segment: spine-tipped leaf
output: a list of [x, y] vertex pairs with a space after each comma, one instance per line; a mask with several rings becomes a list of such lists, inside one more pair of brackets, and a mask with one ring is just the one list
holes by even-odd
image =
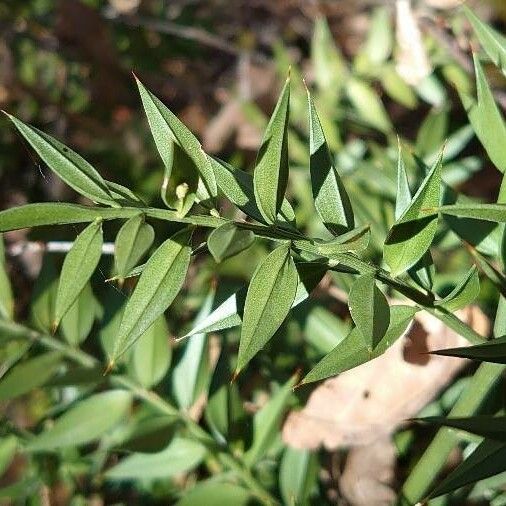
[[191, 249], [189, 242], [192, 233], [191, 229], [184, 229], [162, 243], [146, 263], [135, 289], [126, 304], [111, 359], [112, 364], [143, 334], [168, 307], [182, 288], [190, 262]]
[[233, 222], [229, 222], [214, 230], [210, 234], [207, 242], [209, 250], [216, 262], [220, 262], [241, 252], [248, 248], [254, 241], [254, 234], [248, 230], [239, 229]]
[[217, 188], [215, 176], [209, 159], [198, 140], [184, 124], [152, 93], [137, 79], [137, 84], [152, 134], [156, 145], [165, 166], [165, 177], [169, 180], [173, 161], [172, 141], [176, 142], [186, 153], [195, 165], [203, 182], [209, 198], [214, 199], [217, 194]]
[[308, 91], [310, 139], [310, 171], [313, 196], [316, 209], [325, 226], [333, 233], [337, 235], [351, 230], [354, 226], [354, 218], [351, 203], [331, 156], [315, 106]]
[[108, 188], [106, 182], [100, 175], [86, 160], [69, 148], [54, 138], [14, 117], [8, 115], [18, 130], [52, 171], [56, 173], [62, 180], [78, 192], [95, 202], [112, 206], [118, 206]]
[[268, 224], [272, 224], [276, 222], [277, 215], [281, 208], [288, 180], [289, 167], [288, 152], [288, 131], [289, 109], [290, 81], [287, 79], [264, 135], [257, 159], [254, 175], [254, 191], [256, 203], [261, 214]]
[[77, 237], [71, 249], [67, 254], [63, 264], [55, 302], [55, 313], [53, 325], [53, 332], [57, 328], [62, 318], [74, 303], [81, 292], [91, 277], [99, 262], [102, 250], [103, 241], [102, 224], [101, 220], [96, 220], [85, 228]]
[[152, 245], [154, 238], [154, 231], [150, 224], [145, 223], [143, 214], [140, 214], [127, 220], [118, 232], [115, 242], [114, 260], [115, 266], [115, 272], [119, 279], [125, 278], [128, 274], [138, 263]]
[[349, 296], [349, 305], [351, 316], [360, 332], [368, 349], [373, 350], [384, 336], [389, 326], [390, 320], [390, 308], [385, 296], [377, 286], [373, 275], [367, 274], [358, 277], [352, 286]]
[[258, 266], [251, 280], [246, 297], [244, 311], [237, 365], [237, 371], [241, 370], [270, 339], [278, 329], [285, 319], [294, 301], [297, 289], [297, 270], [290, 253], [289, 245], [282, 245], [270, 253]]
[[392, 275], [396, 276], [406, 271], [417, 263], [429, 249], [437, 230], [438, 218], [433, 209], [439, 206], [441, 190], [442, 151], [439, 158], [430, 170], [407, 208], [393, 226], [388, 235], [384, 247], [384, 257], [391, 270]]

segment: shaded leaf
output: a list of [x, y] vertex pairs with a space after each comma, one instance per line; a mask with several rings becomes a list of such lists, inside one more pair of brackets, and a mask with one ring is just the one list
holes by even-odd
[[197, 484], [190, 489], [176, 504], [176, 506], [193, 506], [201, 504], [208, 506], [246, 506], [251, 504], [251, 495], [249, 491], [237, 485], [230, 483], [221, 481], [218, 479], [208, 479]]
[[61, 329], [67, 342], [72, 345], [77, 346], [85, 340], [91, 331], [96, 315], [97, 302], [92, 291], [91, 284], [87, 282], [72, 305], [63, 317], [61, 321]]
[[103, 242], [102, 223], [100, 220], [96, 220], [85, 228], [76, 238], [71, 249], [66, 255], [62, 267], [55, 304], [55, 312], [53, 326], [53, 331], [57, 328], [60, 323], [62, 318], [74, 303], [95, 270], [100, 260]]
[[337, 170], [334, 165], [315, 107], [308, 90], [310, 141], [310, 170], [313, 198], [316, 209], [325, 226], [333, 233], [337, 235], [350, 230], [354, 227], [354, 218], [350, 200]]
[[62, 361], [62, 355], [58, 352], [49, 352], [19, 363], [0, 380], [0, 400], [6, 400], [15, 398], [30, 392], [39, 387], [43, 386], [56, 372]]
[[506, 38], [487, 24], [482, 21], [473, 13], [471, 9], [464, 4], [462, 7], [474, 30], [480, 42], [487, 54], [497, 67], [499, 67], [506, 76]]
[[35, 328], [43, 332], [50, 332], [54, 318], [55, 303], [58, 287], [58, 273], [55, 268], [52, 256], [48, 254], [44, 254], [41, 269], [35, 283], [32, 294], [30, 309], [31, 321]]
[[114, 254], [115, 272], [120, 279], [124, 278], [138, 263], [152, 245], [154, 238], [154, 231], [151, 225], [144, 222], [144, 216], [140, 214], [131, 218], [123, 224], [116, 237]]
[[473, 266], [466, 275], [450, 293], [444, 299], [435, 302], [435, 305], [442, 306], [448, 311], [453, 312], [466, 306], [473, 302], [479, 294], [480, 290], [480, 285], [478, 271], [475, 265]]
[[384, 336], [389, 326], [390, 320], [390, 308], [385, 296], [381, 290], [377, 287], [373, 274], [367, 274], [358, 277], [351, 288], [348, 302], [351, 315], [359, 331], [362, 335], [365, 344], [368, 349], [373, 350], [378, 344]]
[[499, 473], [506, 470], [506, 444], [497, 441], [489, 440], [484, 440], [471, 455], [442, 481], [431, 493], [431, 497], [437, 497], [451, 492], [466, 485], [471, 484]]
[[218, 263], [243, 251], [249, 247], [253, 242], [255, 238], [254, 234], [250, 231], [241, 229], [236, 226], [234, 222], [229, 222], [213, 230], [209, 236], [207, 242], [209, 250], [216, 262]]
[[125, 307], [120, 326], [115, 342], [111, 360], [113, 364], [154, 322], [168, 307], [182, 288], [190, 262], [191, 248], [188, 244], [193, 233], [189, 227], [176, 233], [159, 246], [147, 262], [140, 276], [137, 284]]
[[94, 168], [82, 157], [52, 137], [10, 115], [8, 115], [18, 130], [52, 171], [56, 173], [61, 179], [78, 192], [93, 201], [107, 205], [117, 206], [104, 180]]
[[10, 281], [7, 274], [5, 262], [4, 244], [2, 235], [0, 233], [0, 318], [12, 320], [14, 312], [14, 301]]
[[317, 481], [318, 467], [318, 463], [317, 456], [314, 452], [287, 447], [284, 452], [280, 462], [279, 479], [279, 485], [284, 504], [306, 504], [311, 491], [315, 486]]
[[395, 207], [395, 219], [399, 220], [404, 213], [408, 208], [411, 202], [412, 198], [407, 175], [406, 169], [402, 155], [402, 151], [400, 142], [399, 140], [398, 149], [397, 180], [397, 187]]
[[164, 316], [160, 315], [154, 322], [137, 340], [132, 349], [129, 366], [131, 373], [143, 387], [148, 388], [158, 384], [165, 375], [169, 367], [172, 353], [172, 349], [169, 343], [169, 330]]
[[143, 479], [147, 480], [160, 479], [166, 479], [182, 473], [187, 472], [198, 466], [205, 456], [206, 450], [200, 443], [192, 440], [176, 437], [163, 451], [156, 453], [139, 453], [128, 456], [110, 469], [105, 474], [106, 479], [111, 480], [130, 480]]
[[268, 224], [274, 224], [282, 204], [288, 180], [289, 167], [288, 154], [288, 130], [290, 83], [289, 77], [285, 84], [265, 132], [258, 154], [253, 177], [255, 201], [261, 214]]
[[258, 266], [251, 280], [246, 297], [238, 356], [237, 371], [241, 370], [251, 359], [270, 339], [284, 321], [294, 301], [297, 289], [298, 276], [295, 264], [290, 254], [290, 246], [288, 244], [280, 246], [271, 252]]
[[415, 421], [441, 426], [445, 426], [464, 431], [489, 439], [506, 443], [506, 416], [478, 415], [469, 417], [453, 417], [449, 418], [436, 416], [419, 418]]
[[425, 253], [429, 248], [434, 238], [437, 228], [438, 217], [432, 212], [425, 209], [439, 206], [441, 181], [442, 153], [439, 159], [433, 166], [425, 178], [409, 205], [400, 218], [396, 220], [385, 241], [384, 250], [384, 257], [391, 270], [392, 275], [396, 276], [404, 272], [414, 265]]
[[[202, 384], [201, 380], [203, 371], [207, 372], [208, 362], [208, 356], [207, 337], [205, 333], [200, 333], [191, 337], [185, 344], [183, 354], [172, 372], [172, 389], [179, 406], [188, 410], [196, 400], [202, 389]], [[195, 319], [195, 324], [208, 316], [212, 308], [215, 294], [215, 290], [213, 288], [207, 295], [204, 300], [201, 308]]]
[[251, 446], [244, 455], [244, 461], [247, 466], [250, 467], [257, 463], [266, 454], [268, 450], [279, 435], [280, 424], [292, 394], [292, 390], [296, 382], [296, 375], [290, 379], [274, 393], [268, 402], [255, 415], [253, 421], [253, 441]]
[[110, 390], [103, 393], [96, 394], [84, 400], [78, 402], [55, 421], [54, 425], [29, 441], [26, 447], [27, 451], [37, 452], [42, 451], [51, 451], [62, 448], [73, 448], [94, 441], [102, 436], [120, 422], [127, 414], [130, 408], [132, 399], [131, 393], [123, 390]]
[[506, 335], [489, 341], [485, 343], [467, 347], [453, 348], [434, 351], [431, 353], [439, 355], [457, 357], [470, 359], [478, 361], [506, 364]]

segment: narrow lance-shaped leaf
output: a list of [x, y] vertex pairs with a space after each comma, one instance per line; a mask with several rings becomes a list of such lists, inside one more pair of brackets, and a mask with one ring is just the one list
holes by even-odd
[[402, 150], [399, 138], [398, 140], [398, 154], [397, 177], [397, 189], [395, 207], [395, 219], [399, 220], [410, 204], [412, 197], [409, 185], [406, 169], [402, 155]]
[[14, 301], [10, 281], [8, 277], [5, 262], [4, 244], [2, 235], [0, 233], [0, 319], [12, 319], [14, 312]]
[[103, 243], [102, 224], [101, 220], [96, 220], [83, 230], [77, 237], [71, 249], [67, 254], [64, 261], [59, 282], [55, 305], [55, 315], [53, 325], [53, 332], [56, 330], [62, 318], [70, 308], [77, 298], [84, 287], [91, 277], [99, 262]]
[[[208, 333], [226, 329], [241, 325], [242, 321], [247, 290], [243, 287], [229, 297], [200, 322], [194, 326], [190, 332], [180, 338], [183, 339], [199, 333]], [[296, 264], [299, 277], [296, 294], [292, 306], [292, 308], [302, 303], [308, 298], [310, 293], [318, 284], [321, 280], [327, 268], [326, 265], [316, 262], [303, 262]]]
[[467, 485], [498, 474], [506, 470], [506, 443], [486, 439], [476, 448], [472, 454], [468, 457], [437, 486], [430, 494], [431, 497], [436, 497], [447, 494]]
[[289, 111], [290, 79], [288, 78], [281, 93], [274, 111], [265, 132], [258, 154], [253, 178], [255, 199], [260, 212], [268, 224], [274, 224], [281, 207], [287, 185], [289, 169], [288, 150], [288, 129]]
[[239, 253], [250, 247], [255, 238], [254, 234], [249, 230], [239, 229], [233, 222], [229, 222], [213, 230], [209, 236], [207, 242], [209, 250], [216, 262], [218, 263]]
[[171, 171], [165, 169], [165, 174], [161, 189], [161, 197], [165, 204], [170, 208], [176, 209], [179, 216], [184, 216], [188, 213], [196, 199], [199, 186], [199, 174], [198, 169], [190, 156], [176, 142], [172, 142], [172, 160]]
[[351, 315], [364, 340], [365, 345], [372, 351], [382, 339], [388, 329], [390, 321], [390, 308], [385, 296], [376, 285], [374, 276], [370, 274], [366, 274], [358, 277], [352, 286], [349, 296], [349, 306]]
[[45, 254], [43, 258], [41, 269], [35, 283], [32, 293], [30, 308], [31, 323], [39, 330], [46, 333], [51, 331], [51, 327], [54, 320], [54, 316], [55, 304], [58, 287], [58, 273], [54, 265], [53, 256], [49, 254]]
[[280, 463], [279, 478], [279, 483], [281, 494], [285, 504], [307, 504], [309, 495], [316, 484], [319, 470], [317, 453], [313, 451], [305, 449], [297, 449], [288, 446], [285, 450]]
[[31, 452], [48, 451], [63, 448], [73, 448], [90, 442], [99, 438], [116, 425], [125, 417], [131, 406], [132, 396], [130, 392], [123, 390], [111, 390], [106, 392], [97, 394], [79, 402], [56, 420], [53, 426], [29, 441], [26, 449]]
[[442, 153], [427, 175], [412, 200], [409, 206], [393, 226], [386, 239], [384, 249], [384, 257], [391, 270], [393, 277], [401, 274], [417, 263], [428, 250], [436, 234], [438, 218], [433, 211], [427, 211], [427, 208], [434, 208], [439, 205], [440, 195], [442, 163]]
[[61, 353], [55, 352], [49, 352], [19, 363], [0, 380], [0, 400], [12, 399], [24, 394], [31, 392], [35, 389], [45, 384], [56, 373], [57, 369], [62, 362], [62, 357]]
[[190, 262], [191, 248], [188, 244], [192, 233], [192, 229], [188, 228], [177, 233], [162, 243], [147, 262], [135, 288], [125, 307], [117, 337], [115, 343], [110, 366], [112, 366], [119, 356], [123, 353], [139, 338], [168, 307], [182, 288]]
[[434, 424], [440, 426], [445, 426], [464, 431], [486, 438], [498, 441], [506, 442], [506, 416], [478, 415], [477, 416], [448, 418], [444, 417], [427, 417], [416, 419], [417, 421], [425, 423]]
[[432, 351], [433, 354], [471, 359], [478, 361], [506, 364], [506, 336], [503, 336], [489, 341], [485, 343], [467, 347], [452, 348], [440, 350]]
[[107, 187], [106, 183], [100, 175], [86, 160], [56, 139], [10, 115], [8, 115], [18, 130], [52, 171], [56, 173], [61, 179], [78, 192], [93, 201], [107, 205], [118, 206]]
[[486, 204], [475, 203], [471, 204], [462, 204], [446, 205], [433, 209], [433, 212], [441, 212], [442, 214], [460, 217], [463, 218], [471, 218], [473, 219], [490, 221], [498, 223], [506, 223], [506, 204]]
[[319, 381], [338, 374], [355, 367], [384, 353], [406, 330], [418, 308], [410, 306], [396, 305], [391, 307], [390, 324], [383, 338], [371, 352], [364, 342], [361, 332], [357, 327], [353, 328], [346, 338], [339, 343], [332, 351], [320, 360], [316, 365], [303, 379], [300, 384], [304, 384]]
[[482, 21], [474, 14], [470, 8], [463, 4], [463, 9], [473, 28], [484, 50], [497, 67], [499, 67], [506, 76], [506, 39], [504, 36]]
[[138, 263], [151, 246], [154, 239], [154, 231], [150, 224], [144, 223], [144, 216], [140, 214], [127, 220], [117, 234], [115, 242], [114, 258], [116, 275], [121, 279], [125, 277]]
[[[356, 252], [366, 250], [369, 244], [371, 235], [369, 223], [361, 227], [359, 227], [339, 236], [332, 241], [320, 242], [316, 242], [316, 252], [331, 259], [335, 255], [351, 251]], [[295, 246], [296, 245], [300, 244], [300, 241], [294, 241]]]
[[217, 188], [215, 176], [209, 159], [203, 150], [201, 144], [185, 125], [151, 92], [137, 79], [137, 83], [150, 128], [156, 145], [166, 169], [165, 177], [169, 180], [172, 167], [173, 149], [170, 141], [173, 140], [184, 150], [194, 163], [206, 188], [209, 198], [214, 199], [217, 195]]
[[[248, 216], [260, 222], [264, 223], [265, 221], [256, 204], [254, 192], [253, 176], [246, 172], [236, 168], [229, 164], [215, 157], [210, 157], [216, 177], [217, 183], [219, 188], [228, 199]], [[293, 209], [289, 202], [284, 198], [278, 215], [279, 225], [284, 227], [285, 223], [295, 225], [295, 214]]]
[[77, 346], [86, 339], [91, 331], [94, 321], [97, 315], [97, 303], [92, 290], [91, 285], [88, 281], [72, 305], [63, 317], [61, 321], [61, 329], [67, 342], [72, 345]]
[[296, 382], [296, 376], [293, 376], [283, 385], [279, 389], [255, 416], [253, 422], [253, 441], [251, 446], [246, 453], [244, 457], [244, 461], [248, 467], [253, 466], [265, 455], [275, 438], [279, 436], [279, 426], [286, 409], [288, 401], [292, 395], [292, 390]]
[[150, 388], [158, 383], [165, 375], [169, 367], [172, 353], [171, 347], [169, 343], [169, 332], [164, 315], [160, 315], [155, 321], [140, 337], [133, 347], [128, 369], [144, 388]]
[[[202, 390], [202, 378], [203, 374], [208, 372], [208, 354], [207, 337], [204, 332], [194, 336], [186, 342], [182, 355], [176, 366], [172, 369], [172, 389], [179, 406], [184, 409], [189, 409], [197, 399]], [[212, 308], [216, 290], [212, 288], [204, 299], [202, 306], [195, 319], [196, 323], [208, 316]]]
[[465, 93], [461, 92], [460, 96], [469, 118], [469, 120], [477, 136], [484, 147], [488, 155], [499, 171], [504, 173], [506, 170], [506, 147], [504, 140], [506, 137], [506, 124], [496, 104], [491, 90], [488, 84], [482, 67], [476, 54], [474, 56], [474, 63], [476, 78], [477, 97], [476, 101], [471, 97]]
[[308, 90], [310, 141], [310, 170], [313, 198], [316, 209], [325, 226], [333, 233], [337, 235], [351, 230], [354, 226], [354, 218], [350, 200], [332, 159], [317, 112]]
[[278, 329], [285, 319], [293, 303], [296, 294], [298, 277], [295, 264], [290, 254], [290, 246], [289, 244], [280, 246], [271, 252], [258, 266], [251, 280], [245, 302], [236, 374], [240, 371], [251, 359], [270, 339]]
[[444, 307], [447, 311], [454, 312], [472, 303], [476, 298], [479, 295], [480, 289], [479, 275], [476, 266], [473, 266], [450, 294], [449, 294], [443, 299], [435, 303], [436, 305]]

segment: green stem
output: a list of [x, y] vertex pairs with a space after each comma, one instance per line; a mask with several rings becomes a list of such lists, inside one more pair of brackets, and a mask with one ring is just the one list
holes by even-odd
[[[456, 431], [450, 428], [442, 428], [438, 432], [410, 474], [403, 487], [400, 495], [399, 504], [404, 506], [417, 504], [424, 499], [434, 481], [445, 464], [451, 451], [459, 441]], [[483, 363], [479, 367], [466, 389], [462, 394], [450, 412], [448, 417], [464, 417], [473, 415], [480, 407], [488, 393], [501, 376], [506, 366], [501, 364]]]

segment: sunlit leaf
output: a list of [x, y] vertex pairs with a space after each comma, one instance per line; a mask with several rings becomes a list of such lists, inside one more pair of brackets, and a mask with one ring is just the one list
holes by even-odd
[[216, 479], [211, 478], [195, 485], [188, 491], [184, 495], [176, 504], [176, 506], [193, 506], [201, 504], [208, 506], [246, 506], [251, 505], [251, 494], [248, 490], [237, 485]]
[[329, 377], [334, 376], [359, 365], [380, 355], [386, 351], [406, 330], [418, 308], [409, 306], [398, 305], [390, 307], [390, 324], [383, 338], [371, 352], [365, 344], [361, 333], [357, 327], [352, 330], [347, 337], [343, 340], [312, 369], [302, 380], [301, 384], [309, 383], [325, 379]]
[[279, 474], [279, 485], [284, 504], [306, 504], [311, 491], [316, 485], [318, 470], [318, 463], [317, 454], [309, 450], [304, 450], [288, 447], [284, 451], [281, 460]]
[[151, 92], [137, 79], [137, 83], [150, 128], [156, 145], [165, 166], [165, 178], [169, 180], [173, 161], [172, 141], [176, 142], [194, 163], [206, 188], [208, 195], [212, 200], [217, 194], [217, 188], [215, 176], [209, 159], [203, 150], [201, 144], [185, 125]]
[[53, 331], [57, 328], [60, 323], [62, 318], [74, 303], [82, 290], [91, 277], [97, 266], [101, 256], [103, 242], [102, 223], [100, 220], [96, 220], [85, 228], [76, 238], [71, 249], [67, 254], [63, 264], [56, 297], [53, 327]]
[[283, 201], [288, 180], [289, 169], [288, 152], [288, 131], [289, 109], [290, 81], [288, 77], [275, 109], [268, 124], [258, 153], [253, 177], [255, 201], [261, 214], [268, 224], [275, 223]]
[[373, 275], [366, 274], [358, 277], [352, 286], [349, 296], [348, 302], [351, 315], [364, 340], [365, 345], [371, 350], [375, 348], [384, 336], [389, 326], [390, 320], [390, 308], [385, 296], [377, 286]]
[[401, 217], [396, 221], [385, 240], [384, 251], [384, 257], [391, 270], [392, 275], [396, 276], [404, 272], [414, 265], [425, 253], [431, 245], [437, 230], [438, 217], [431, 211], [427, 211], [427, 208], [436, 208], [439, 204], [441, 189], [441, 171], [442, 167], [441, 156], [438, 161], [434, 164]]
[[10, 115], [8, 115], [18, 130], [34, 149], [51, 170], [76, 191], [93, 201], [107, 205], [117, 206], [104, 180], [96, 170], [82, 157], [52, 137]]
[[182, 288], [190, 262], [191, 249], [189, 242], [192, 233], [191, 229], [187, 228], [180, 231], [162, 243], [146, 263], [135, 288], [126, 305], [115, 342], [111, 362], [115, 362], [154, 322], [168, 307]]
[[0, 318], [7, 319], [12, 319], [14, 312], [14, 302], [11, 285], [7, 273], [5, 261], [4, 243], [2, 235], [0, 233]]
[[350, 201], [338, 172], [334, 165], [314, 104], [308, 91], [310, 142], [310, 167], [311, 181], [314, 203], [317, 211], [325, 226], [332, 232], [337, 235], [348, 231], [354, 227], [354, 217]]
[[499, 67], [506, 76], [506, 38], [487, 24], [482, 21], [473, 13], [471, 9], [464, 4], [463, 9], [467, 17], [471, 23], [476, 34], [484, 50], [497, 67]]
[[295, 264], [290, 254], [289, 245], [282, 245], [270, 253], [258, 266], [251, 280], [245, 301], [240, 343], [238, 355], [237, 371], [241, 370], [251, 359], [270, 339], [284, 321], [294, 301], [297, 289], [298, 276]]

